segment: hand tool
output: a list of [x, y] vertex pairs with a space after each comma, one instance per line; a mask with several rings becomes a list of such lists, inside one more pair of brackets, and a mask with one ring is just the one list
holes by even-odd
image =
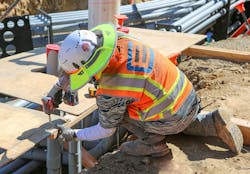
[[49, 118], [49, 122], [52, 127], [51, 114], [52, 113], [54, 109], [54, 105], [53, 98], [49, 96], [47, 96], [42, 98], [43, 107], [43, 111], [47, 114], [48, 114]]
[[95, 97], [96, 95], [96, 90], [98, 90], [94, 87], [89, 87], [88, 90], [89, 94], [91, 97]]
[[73, 106], [77, 105], [79, 102], [78, 95], [77, 91], [66, 91], [64, 94], [63, 99], [64, 103], [68, 105]]

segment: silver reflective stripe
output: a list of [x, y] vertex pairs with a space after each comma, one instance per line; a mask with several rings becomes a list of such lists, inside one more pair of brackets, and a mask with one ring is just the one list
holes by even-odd
[[143, 45], [143, 49], [142, 62], [145, 63], [146, 63], [146, 62], [147, 58], [146, 60], [147, 56], [147, 51], [145, 45]]
[[135, 62], [139, 62], [140, 49], [138, 45], [136, 47], [135, 60]]
[[[118, 74], [119, 75], [108, 76], [104, 74], [101, 79], [101, 84], [104, 86], [125, 86], [129, 88], [130, 87], [142, 88], [150, 93], [155, 97], [153, 98], [160, 98], [164, 96], [163, 91], [161, 90], [157, 87], [151, 83], [142, 76], [141, 77], [143, 78], [130, 78], [121, 76]], [[125, 74], [124, 76], [126, 76]]]
[[[179, 76], [179, 80], [178, 80], [176, 85], [173, 90], [169, 95], [170, 96], [166, 96], [167, 92], [160, 89], [151, 83], [142, 76], [135, 75], [119, 74], [113, 75], [103, 74], [100, 84], [102, 84], [102, 86], [109, 86], [114, 89], [118, 89], [119, 91], [119, 87], [127, 87], [124, 89], [134, 88], [143, 89], [154, 96], [153, 98], [151, 97], [152, 100], [154, 100], [154, 103], [158, 102], [162, 100], [159, 104], [157, 104], [153, 107], [151, 109], [140, 112], [141, 119], [144, 120], [148, 118], [158, 114], [164, 112], [164, 116], [171, 116], [170, 111], [173, 107], [168, 108], [176, 99], [179, 93], [182, 89], [185, 81], [185, 76], [182, 72], [178, 70]], [[131, 76], [130, 78], [126, 76]], [[145, 92], [144, 95], [146, 95]], [[144, 90], [139, 90], [142, 91]]]
[[[185, 80], [185, 75], [180, 71], [179, 70], [180, 76], [179, 80], [178, 82], [172, 93], [164, 100], [160, 103], [149, 110], [150, 111], [145, 112], [141, 112], [141, 118], [144, 119], [145, 119], [154, 115], [161, 113], [165, 109], [171, 104], [173, 103], [176, 98], [183, 87]], [[168, 114], [172, 115], [166, 111], [165, 114], [170, 115]], [[170, 107], [169, 109], [171, 109]]]

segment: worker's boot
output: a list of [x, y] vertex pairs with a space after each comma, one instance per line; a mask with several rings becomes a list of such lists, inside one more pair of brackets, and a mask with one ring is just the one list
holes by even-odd
[[240, 153], [241, 150], [243, 146], [243, 137], [241, 132], [239, 128], [233, 123], [230, 121], [231, 115], [225, 110], [220, 108], [220, 109], [214, 111], [209, 113], [203, 114], [199, 114], [197, 115], [197, 119], [185, 130], [184, 131], [185, 134], [193, 135], [206, 136], [215, 136], [219, 138], [228, 146], [231, 151], [237, 154]]
[[164, 156], [169, 153], [170, 150], [169, 149], [164, 141], [165, 137], [164, 135], [155, 134], [147, 132], [146, 132], [140, 127], [135, 125], [130, 122], [130, 123], [123, 124], [123, 128], [124, 127], [134, 134], [138, 139], [137, 139], [133, 141], [129, 141], [122, 144], [120, 148], [121, 152], [127, 153], [127, 154], [135, 156], [148, 156], [148, 155], [157, 157]]
[[239, 128], [235, 124], [231, 122], [229, 114], [224, 110], [220, 109], [222, 110], [216, 110], [212, 113], [214, 121], [217, 134], [218, 137], [226, 144], [227, 144], [230, 150], [235, 153], [238, 154], [240, 153], [243, 146], [243, 137], [241, 132]]
[[170, 150], [164, 142], [160, 142], [155, 144], [146, 144], [142, 141], [143, 140], [137, 139], [133, 141], [129, 141], [122, 144], [120, 148], [121, 152], [131, 155], [136, 156], [148, 156], [159, 157], [167, 155], [170, 151]]

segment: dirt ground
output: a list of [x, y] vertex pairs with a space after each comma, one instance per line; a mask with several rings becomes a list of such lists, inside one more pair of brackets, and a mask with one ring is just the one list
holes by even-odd
[[[250, 174], [250, 147], [245, 146], [240, 155], [234, 156], [221, 141], [213, 137], [201, 137], [189, 136], [182, 134], [167, 136], [167, 143], [172, 153], [163, 158], [138, 157], [134, 157], [123, 154], [118, 150], [114, 152], [105, 155], [99, 159], [99, 164], [95, 167], [84, 172], [87, 174], [172, 174], [206, 174], [210, 173], [217, 174]], [[203, 106], [211, 104], [203, 110], [211, 111], [219, 107], [227, 107], [233, 116], [250, 120], [250, 108], [248, 102], [250, 99], [250, 63], [237, 63], [220, 59], [188, 58], [182, 61], [179, 66], [193, 83], [196, 89], [198, 94], [201, 98]], [[247, 51], [250, 51], [250, 37], [241, 37], [237, 39], [229, 39], [209, 44], [211, 46]]]

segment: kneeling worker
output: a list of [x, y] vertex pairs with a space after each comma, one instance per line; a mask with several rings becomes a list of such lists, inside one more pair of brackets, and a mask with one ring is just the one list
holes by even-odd
[[230, 116], [223, 110], [219, 109], [207, 114], [199, 114], [200, 106], [198, 98], [192, 85], [183, 72], [159, 52], [140, 41], [130, 36], [123, 33], [118, 33], [111, 24], [102, 24], [90, 30], [77, 30], [68, 35], [63, 42], [60, 49], [58, 58], [60, 67], [64, 72], [55, 86], [51, 90], [48, 95], [54, 98], [55, 102], [60, 103], [60, 97], [55, 97], [59, 89], [75, 91], [82, 87], [88, 82], [94, 78], [99, 84], [96, 94], [96, 101], [98, 106], [99, 124], [83, 129], [78, 129], [62, 128], [62, 135], [68, 142], [75, 138], [81, 140], [90, 141], [107, 137], [113, 135], [118, 126], [123, 126], [136, 135], [139, 139], [123, 143], [120, 148], [121, 151], [131, 155], [139, 156], [143, 155], [162, 156], [167, 154], [169, 150], [164, 140], [166, 135], [176, 134], [182, 132], [189, 134], [205, 136], [215, 136], [221, 139], [228, 147], [232, 151], [237, 154], [241, 151], [243, 144], [243, 139], [239, 128], [230, 121]]

